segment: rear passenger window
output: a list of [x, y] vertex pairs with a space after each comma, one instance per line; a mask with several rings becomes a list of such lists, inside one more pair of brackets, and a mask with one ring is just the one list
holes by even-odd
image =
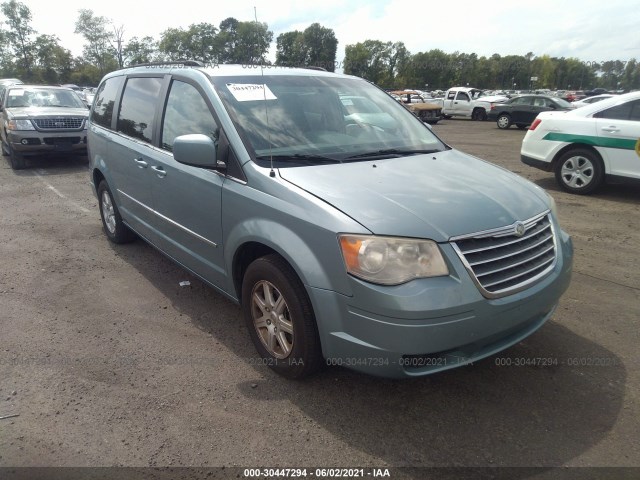
[[113, 112], [116, 96], [124, 77], [119, 76], [110, 78], [101, 84], [96, 94], [96, 100], [91, 113], [91, 121], [96, 124], [110, 129], [113, 116]]
[[633, 101], [618, 105], [594, 114], [594, 117], [601, 118], [619, 120], [640, 120], [640, 100]]
[[188, 134], [204, 134], [215, 140], [217, 125], [204, 99], [195, 87], [182, 81], [174, 80], [171, 85], [164, 116], [162, 131], [162, 148], [171, 151], [176, 137]]
[[153, 77], [146, 77], [144, 78], [129, 78], [126, 84], [121, 102], [117, 125], [117, 131], [121, 132], [129, 136], [143, 140], [150, 143], [152, 139], [153, 124], [156, 106], [161, 87], [162, 79]]

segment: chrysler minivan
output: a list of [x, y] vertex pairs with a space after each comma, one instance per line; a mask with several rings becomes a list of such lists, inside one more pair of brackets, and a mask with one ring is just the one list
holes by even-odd
[[[98, 198], [104, 232], [111, 242], [124, 243], [140, 237], [240, 306], [253, 343], [264, 363], [286, 377], [301, 378], [326, 365], [340, 365], [379, 376], [411, 378], [465, 365], [505, 349], [533, 333], [550, 318], [570, 280], [573, 250], [570, 238], [559, 226], [553, 200], [543, 189], [510, 172], [451, 148], [416, 117], [382, 90], [361, 78], [310, 69], [222, 65], [207, 68], [187, 61], [177, 65], [143, 65], [112, 72], [101, 81], [91, 112], [88, 132], [91, 184]], [[367, 111], [357, 112], [357, 104], [366, 105]]]

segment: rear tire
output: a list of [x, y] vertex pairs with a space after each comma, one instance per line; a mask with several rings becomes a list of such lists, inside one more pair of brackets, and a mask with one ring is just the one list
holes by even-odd
[[130, 243], [136, 239], [136, 235], [124, 224], [112, 194], [106, 181], [104, 180], [100, 182], [97, 192], [98, 193], [99, 207], [104, 231], [109, 240], [116, 244]]
[[498, 128], [503, 129], [507, 129], [511, 126], [512, 120], [511, 122], [511, 117], [507, 114], [503, 113], [498, 116], [497, 120], [497, 124]]
[[480, 121], [484, 121], [488, 118], [487, 117], [485, 110], [482, 108], [476, 108], [472, 113], [472, 120]]
[[320, 342], [312, 306], [304, 286], [291, 266], [282, 257], [272, 254], [257, 259], [250, 264], [245, 273], [242, 286], [242, 307], [245, 321], [255, 347], [264, 363], [282, 376], [293, 379], [299, 379], [310, 375], [320, 369], [323, 364]]
[[584, 148], [575, 148], [564, 153], [558, 160], [555, 167], [555, 177], [560, 187], [567, 192], [582, 195], [591, 193], [601, 186], [604, 180], [604, 169], [602, 161], [600, 157], [592, 151]]

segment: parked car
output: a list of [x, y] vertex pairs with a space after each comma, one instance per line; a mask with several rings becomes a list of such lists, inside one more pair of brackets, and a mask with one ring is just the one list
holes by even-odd
[[86, 154], [86, 120], [88, 116], [87, 107], [73, 90], [61, 87], [34, 85], [10, 85], [4, 92], [0, 107], [0, 134], [3, 154], [8, 155], [13, 169], [21, 169], [26, 166], [25, 157], [57, 152]]
[[[559, 226], [552, 198], [542, 189], [519, 176], [451, 148], [405, 108], [379, 88], [358, 77], [307, 69], [273, 68], [258, 73], [233, 64], [210, 68], [182, 62], [182, 68], [138, 66], [110, 73], [101, 81], [90, 116], [89, 135], [90, 181], [97, 197], [105, 235], [114, 243], [127, 243], [137, 234], [240, 306], [249, 332], [262, 362], [287, 377], [302, 378], [328, 363], [386, 377], [414, 377], [464, 365], [503, 350], [533, 333], [551, 317], [571, 278], [572, 242]], [[344, 109], [359, 98], [376, 105], [378, 111], [365, 118]]]
[[0, 79], [0, 85], [6, 85], [19, 84], [23, 84], [24, 82], [19, 79], [15, 78], [6, 78], [4, 79]]
[[482, 90], [474, 88], [464, 87], [455, 87], [448, 90], [445, 95], [443, 102], [443, 114], [445, 118], [456, 117], [463, 117], [470, 118], [474, 120], [486, 120], [488, 111], [490, 110], [492, 103], [498, 103], [506, 101], [509, 97], [504, 94], [485, 95]]
[[417, 95], [414, 91], [406, 90], [401, 91], [396, 91], [388, 92], [393, 96], [398, 98], [406, 107], [410, 111], [423, 121], [429, 124], [437, 124], [442, 117], [442, 113], [441, 100], [437, 99], [426, 99], [420, 95]]
[[594, 103], [598, 102], [605, 99], [613, 97], [615, 95], [609, 94], [600, 94], [602, 95], [598, 95], [587, 97], [581, 100], [573, 102], [574, 107], [577, 108]]
[[491, 108], [487, 115], [488, 119], [496, 122], [499, 129], [507, 129], [514, 124], [520, 129], [524, 129], [531, 124], [539, 113], [552, 110], [557, 111], [564, 111], [573, 109], [572, 104], [560, 98], [540, 95], [523, 95], [514, 97], [503, 103], [499, 104], [492, 104]]
[[593, 192], [605, 181], [615, 182], [619, 181], [640, 183], [640, 91], [609, 98], [563, 114], [552, 112], [541, 113], [526, 134], [521, 147], [521, 160], [526, 164], [547, 171], [553, 171], [560, 187], [569, 192], [579, 194], [587, 194]]

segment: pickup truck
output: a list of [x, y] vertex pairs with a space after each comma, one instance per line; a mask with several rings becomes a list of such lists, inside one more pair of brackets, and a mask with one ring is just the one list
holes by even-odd
[[492, 103], [501, 103], [507, 100], [507, 96], [502, 95], [486, 96], [482, 96], [482, 90], [468, 87], [453, 87], [447, 91], [444, 98], [442, 111], [444, 118], [450, 118], [454, 116], [470, 118], [474, 120], [487, 120], [487, 111], [490, 111]]

